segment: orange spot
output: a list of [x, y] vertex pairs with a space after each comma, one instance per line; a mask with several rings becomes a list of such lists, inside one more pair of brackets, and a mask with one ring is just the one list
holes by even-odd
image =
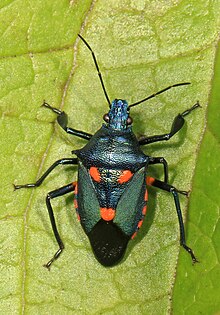
[[143, 223], [143, 220], [140, 220], [138, 224], [138, 228], [140, 229]]
[[144, 199], [146, 201], [148, 201], [148, 192], [146, 188]]
[[76, 199], [74, 199], [74, 205], [75, 209], [78, 209], [78, 203]]
[[80, 217], [78, 213], [77, 214], [77, 218], [80, 222]]
[[142, 210], [142, 214], [145, 215], [146, 215], [147, 210], [147, 206], [144, 206]]
[[94, 181], [99, 182], [101, 181], [101, 178], [98, 168], [94, 167], [91, 167], [89, 171], [90, 175]]
[[118, 180], [118, 183], [121, 184], [122, 184], [129, 181], [133, 175], [133, 173], [129, 170], [124, 170], [120, 176]]
[[149, 186], [153, 184], [155, 180], [155, 178], [147, 176], [146, 180], [146, 184], [149, 185]]
[[72, 184], [75, 189], [74, 190], [74, 194], [77, 195], [78, 191], [78, 182], [76, 181], [77, 182], [73, 182]]
[[135, 232], [131, 237], [131, 239], [135, 239], [134, 238], [137, 234], [137, 232]]
[[103, 220], [108, 221], [114, 220], [113, 219], [115, 216], [115, 210], [111, 208], [100, 208], [100, 213]]

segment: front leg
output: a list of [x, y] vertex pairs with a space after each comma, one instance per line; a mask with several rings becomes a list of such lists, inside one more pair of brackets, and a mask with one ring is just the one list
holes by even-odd
[[160, 135], [150, 136], [151, 137], [142, 136], [138, 139], [140, 145], [150, 144], [151, 143], [166, 140], [168, 140], [173, 136], [183, 127], [184, 123], [185, 122], [184, 117], [188, 115], [190, 112], [199, 107], [201, 107], [198, 101], [197, 103], [192, 106], [191, 108], [186, 110], [182, 113], [177, 115], [174, 119], [171, 129], [172, 130], [168, 133]]
[[58, 109], [49, 105], [49, 104], [44, 101], [45, 102], [41, 105], [50, 109], [59, 116], [57, 116], [57, 121], [60, 126], [68, 133], [84, 139], [89, 140], [92, 136], [92, 135], [83, 131], [78, 130], [71, 128], [67, 126], [68, 122], [68, 118], [67, 114], [63, 111], [61, 111]]

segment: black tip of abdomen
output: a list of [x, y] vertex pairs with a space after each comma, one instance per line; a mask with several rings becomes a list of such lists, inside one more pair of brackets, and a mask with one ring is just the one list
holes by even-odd
[[118, 263], [123, 257], [130, 237], [123, 233], [121, 229], [112, 221], [106, 221], [102, 219], [93, 227], [93, 229], [88, 235], [94, 254], [97, 259], [102, 265], [107, 266], [112, 266]]

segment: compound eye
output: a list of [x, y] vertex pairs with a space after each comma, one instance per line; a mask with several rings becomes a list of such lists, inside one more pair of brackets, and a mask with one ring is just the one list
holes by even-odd
[[126, 125], [131, 125], [133, 121], [131, 117], [129, 116], [127, 119], [126, 123], [128, 124]]
[[103, 119], [105, 122], [109, 123], [109, 115], [108, 114], [104, 114]]

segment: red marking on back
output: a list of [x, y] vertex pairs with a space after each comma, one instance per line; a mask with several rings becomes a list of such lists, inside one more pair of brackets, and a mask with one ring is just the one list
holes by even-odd
[[137, 235], [137, 231], [134, 233], [133, 234], [131, 237], [131, 239], [135, 239], [133, 238]]
[[75, 209], [78, 209], [78, 203], [76, 199], [74, 199], [74, 205]]
[[145, 215], [146, 215], [147, 210], [147, 206], [145, 205], [142, 210], [142, 214]]
[[149, 186], [153, 185], [153, 184], [155, 180], [155, 178], [148, 176], [146, 178], [146, 184]]
[[103, 220], [108, 221], [114, 220], [113, 219], [115, 216], [115, 210], [111, 208], [100, 208], [100, 213]]
[[78, 182], [73, 182], [74, 183], [72, 183], [74, 187], [75, 185], [74, 194], [74, 207], [75, 207], [78, 220], [80, 221], [80, 217], [78, 211], [78, 202], [77, 198], [78, 194]]
[[120, 176], [118, 180], [118, 183], [121, 184], [122, 184], [129, 181], [133, 175], [133, 173], [129, 170], [124, 170]]
[[138, 224], [138, 229], [140, 229], [143, 223], [143, 219], [139, 221]]
[[144, 199], [146, 201], [148, 201], [148, 192], [146, 188]]
[[76, 196], [78, 193], [78, 182], [76, 181], [77, 182], [73, 182], [72, 185], [75, 186], [74, 193]]
[[146, 215], [147, 210], [147, 206], [145, 205], [142, 210], [142, 217], [139, 221], [137, 225], [136, 230], [131, 237], [131, 239], [134, 239], [138, 232], [138, 231], [141, 227], [143, 223], [145, 215]]
[[94, 181], [99, 182], [101, 181], [101, 177], [99, 171], [97, 167], [91, 167], [89, 170], [90, 175]]

